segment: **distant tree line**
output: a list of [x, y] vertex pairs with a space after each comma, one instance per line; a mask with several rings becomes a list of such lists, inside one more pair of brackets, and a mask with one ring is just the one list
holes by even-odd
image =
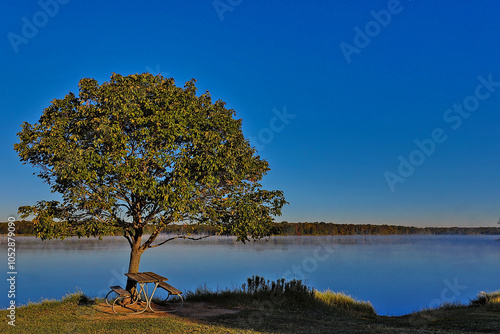
[[416, 234], [431, 235], [441, 235], [445, 234], [464, 235], [500, 235], [500, 227], [479, 227], [475, 228], [463, 227], [424, 227], [388, 225], [356, 224], [340, 224], [320, 222], [306, 222], [290, 223], [285, 221], [280, 223], [275, 223], [274, 235], [292, 235], [296, 236], [307, 235], [311, 236], [330, 235], [412, 235]]
[[[15, 234], [18, 235], [35, 235], [34, 224], [30, 221], [15, 221], [16, 231], [15, 229]], [[8, 224], [9, 223], [5, 222], [4, 223], [0, 223], [0, 234], [7, 234], [8, 232]]]
[[[500, 227], [478, 227], [474, 228], [466, 227], [423, 227], [388, 225], [356, 224], [340, 224], [320, 222], [304, 222], [292, 223], [286, 221], [273, 223], [272, 231], [272, 235], [279, 236], [314, 236], [337, 235], [413, 235], [417, 234], [426, 235], [442, 235], [446, 234], [461, 235], [500, 235]], [[215, 235], [217, 231], [214, 227], [210, 226], [183, 224], [172, 224], [167, 226], [163, 232], [167, 234], [185, 235], [190, 234]], [[16, 235], [35, 235], [34, 227], [32, 221], [16, 221]], [[8, 228], [7, 223], [0, 223], [0, 234], [6, 234]], [[153, 233], [153, 227], [145, 229], [145, 233]], [[118, 229], [114, 234], [119, 235]]]

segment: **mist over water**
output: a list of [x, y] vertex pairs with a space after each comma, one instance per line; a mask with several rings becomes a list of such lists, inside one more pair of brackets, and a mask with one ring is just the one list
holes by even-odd
[[[314, 237], [275, 237], [264, 240], [242, 244], [229, 237], [213, 237], [197, 241], [176, 240], [159, 247], [147, 250], [141, 258], [141, 271], [152, 271], [169, 278], [169, 283], [182, 290], [193, 290], [205, 284], [211, 289], [240, 287], [249, 276], [258, 275], [271, 280], [280, 278], [299, 279], [315, 289], [324, 290], [342, 291], [360, 300], [370, 301], [379, 315], [396, 315], [405, 314], [426, 307], [432, 307], [444, 302], [461, 302], [466, 303], [480, 291], [500, 290], [500, 236], [413, 236], [336, 236]], [[123, 237], [106, 237], [101, 240], [91, 238], [42, 241], [33, 237], [16, 237], [17, 272], [16, 301], [18, 305], [48, 299], [59, 299], [67, 294], [80, 290], [90, 296], [104, 297], [111, 285], [125, 285], [129, 258], [129, 245]], [[3, 279], [0, 287], [4, 292], [0, 298], [0, 307], [7, 308], [7, 281]], [[2, 238], [0, 246], [3, 252], [6, 245]]]

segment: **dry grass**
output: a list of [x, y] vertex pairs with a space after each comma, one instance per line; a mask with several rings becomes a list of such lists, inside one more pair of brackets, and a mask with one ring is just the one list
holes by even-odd
[[346, 311], [353, 312], [361, 313], [371, 315], [376, 315], [375, 310], [370, 302], [359, 301], [348, 295], [341, 292], [334, 292], [330, 290], [324, 291], [315, 291], [314, 297], [319, 301], [329, 307]]

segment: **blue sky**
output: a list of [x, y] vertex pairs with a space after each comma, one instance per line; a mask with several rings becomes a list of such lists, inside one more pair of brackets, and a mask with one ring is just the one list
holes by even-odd
[[500, 3], [493, 1], [268, 1], [258, 0], [158, 1], [86, 1], [64, 0], [18, 1], [6, 0], [2, 6], [0, 51], [2, 79], [0, 83], [1, 141], [1, 191], [0, 221], [6, 221], [9, 215], [15, 215], [19, 206], [33, 204], [38, 200], [56, 198], [28, 165], [22, 165], [13, 148], [22, 121], [35, 123], [53, 98], [61, 98], [70, 91], [77, 92], [78, 81], [85, 77], [95, 78], [101, 83], [108, 80], [112, 72], [124, 75], [147, 72], [173, 77], [179, 86], [194, 77], [200, 92], [209, 91], [214, 99], [223, 99], [243, 120], [243, 131], [262, 156], [269, 161], [271, 170], [262, 182], [267, 189], [281, 189], [290, 203], [276, 220], [410, 225], [421, 226], [495, 226], [500, 216], [500, 132], [498, 126], [500, 119], [500, 19]]

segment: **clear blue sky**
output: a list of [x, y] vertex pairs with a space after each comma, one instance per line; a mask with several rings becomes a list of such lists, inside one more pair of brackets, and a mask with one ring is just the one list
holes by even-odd
[[17, 212], [18, 206], [33, 204], [38, 200], [56, 198], [28, 165], [22, 165], [13, 149], [22, 121], [35, 122], [53, 98], [61, 98], [70, 91], [76, 92], [80, 78], [91, 77], [102, 83], [114, 72], [124, 75], [147, 72], [173, 77], [179, 86], [194, 77], [200, 92], [210, 91], [214, 99], [223, 99], [243, 120], [243, 131], [272, 169], [262, 182], [266, 188], [281, 189], [290, 203], [277, 220], [411, 225], [422, 226], [495, 226], [500, 216], [500, 60], [500, 3], [493, 1], [385, 1], [277, 1], [261, 0], [149, 1], [43, 0], [39, 2], [7, 0], [2, 3], [0, 61], [2, 77], [0, 84], [1, 140], [1, 194], [0, 221]]

